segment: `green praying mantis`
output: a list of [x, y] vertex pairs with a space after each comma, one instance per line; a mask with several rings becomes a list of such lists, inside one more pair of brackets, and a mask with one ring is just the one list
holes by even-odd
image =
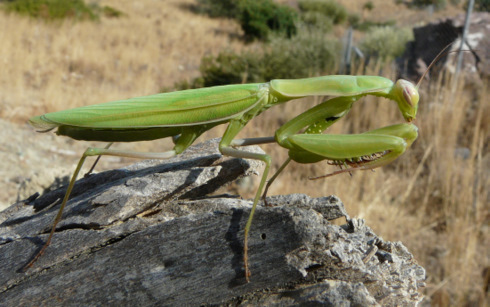
[[[219, 144], [220, 153], [227, 156], [264, 161], [265, 166], [245, 228], [243, 257], [246, 281], [249, 281], [250, 273], [248, 261], [248, 237], [256, 207], [265, 188], [264, 198], [269, 186], [290, 161], [301, 163], [315, 163], [322, 160], [340, 166], [340, 170], [326, 176], [344, 172], [373, 169], [389, 163], [405, 152], [417, 137], [417, 127], [410, 123], [416, 116], [419, 98], [418, 87], [405, 80], [392, 81], [379, 76], [348, 76], [332, 75], [319, 77], [289, 80], [273, 80], [267, 83], [229, 85], [164, 93], [93, 105], [36, 116], [30, 119], [30, 124], [42, 131], [47, 131], [57, 128], [56, 133], [78, 140], [111, 142], [128, 142], [152, 140], [169, 137], [174, 137], [174, 146], [172, 150], [160, 153], [148, 153], [124, 151], [108, 148], [88, 148], [83, 154], [74, 172], [46, 243], [26, 267], [32, 266], [49, 245], [86, 157], [107, 155], [128, 157], [165, 159], [180, 154], [187, 148], [204, 132], [218, 125], [229, 124]], [[334, 135], [322, 134], [326, 129], [347, 114], [355, 102], [367, 95], [380, 96], [396, 102], [406, 122], [354, 135]], [[271, 107], [305, 96], [334, 96], [292, 119], [277, 130], [275, 136], [243, 139], [234, 139], [249, 121]], [[240, 146], [274, 142], [288, 150], [290, 156], [266, 185], [272, 158], [267, 154], [252, 153], [239, 150]]]

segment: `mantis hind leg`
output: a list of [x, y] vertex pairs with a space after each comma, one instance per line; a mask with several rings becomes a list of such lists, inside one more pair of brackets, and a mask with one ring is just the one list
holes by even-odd
[[56, 215], [50, 232], [48, 238], [43, 246], [30, 262], [24, 266], [23, 270], [25, 271], [29, 268], [41, 257], [48, 246], [49, 246], [56, 229], [57, 225], [61, 219], [63, 211], [69, 198], [82, 167], [87, 157], [92, 156], [100, 156], [104, 155], [117, 156], [129, 157], [147, 159], [163, 159], [170, 158], [176, 155], [175, 150], [161, 153], [146, 153], [114, 150], [107, 148], [88, 148], [84, 153], [79, 161], [70, 181], [66, 192], [57, 215]]
[[93, 148], [91, 147], [86, 150], [80, 159], [70, 181], [59, 210], [54, 220], [50, 233], [46, 242], [29, 263], [23, 267], [23, 271], [25, 271], [33, 265], [42, 255], [48, 246], [49, 246], [56, 229], [57, 225], [61, 219], [63, 211], [68, 201], [76, 181], [83, 165], [87, 157], [92, 156], [100, 156], [104, 155], [126, 157], [144, 159], [165, 159], [170, 158], [182, 152], [194, 142], [196, 138], [204, 132], [208, 127], [205, 126], [196, 128], [189, 127], [176, 142], [173, 150], [165, 152], [155, 153], [127, 151], [110, 149], [111, 143], [105, 148]]

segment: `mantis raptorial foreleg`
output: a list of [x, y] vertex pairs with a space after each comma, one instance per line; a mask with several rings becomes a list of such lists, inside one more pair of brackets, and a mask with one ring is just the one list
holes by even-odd
[[294, 160], [301, 163], [313, 163], [319, 160], [327, 160], [336, 165], [344, 165], [348, 168], [324, 176], [316, 177], [315, 179], [326, 177], [344, 172], [348, 172], [356, 169], [363, 170], [373, 169], [388, 164], [405, 152], [417, 137], [417, 127], [412, 124], [405, 123], [390, 126], [355, 135], [332, 135], [316, 134], [304, 135], [306, 134], [288, 136], [288, 140], [294, 145], [289, 152], [289, 156]]
[[[304, 134], [321, 134], [332, 125], [348, 113], [353, 103], [359, 99], [359, 97], [339, 97], [339, 98], [328, 100], [317, 106], [301, 114], [289, 121], [276, 131], [275, 138], [280, 145], [286, 148], [288, 148], [287, 142], [283, 142], [285, 138], [293, 133], [296, 133], [305, 128]], [[276, 179], [292, 160], [290, 156], [279, 168], [269, 180], [266, 185], [262, 197], [266, 205], [267, 204], [266, 197], [269, 188]]]
[[[417, 137], [417, 127], [411, 124], [399, 124], [377, 129], [357, 135], [326, 135], [321, 133], [342, 117], [347, 114], [352, 104], [361, 97], [339, 97], [327, 101], [299, 115], [285, 124], [276, 131], [276, 139], [279, 145], [289, 149], [289, 157], [271, 178], [267, 184], [262, 196], [265, 202], [267, 192], [271, 184], [292, 160], [301, 163], [315, 163], [322, 160], [327, 160], [331, 164], [346, 168], [329, 174], [309, 179], [319, 179], [346, 172], [350, 172], [354, 170], [364, 170], [377, 168], [392, 161], [405, 152]], [[303, 134], [294, 134], [305, 127], [307, 128]], [[308, 126], [306, 124], [314, 122]]]

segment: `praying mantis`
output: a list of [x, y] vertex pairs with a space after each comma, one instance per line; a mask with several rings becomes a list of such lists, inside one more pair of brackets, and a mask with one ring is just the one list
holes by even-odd
[[[88, 148], [83, 154], [73, 174], [48, 238], [42, 248], [25, 268], [32, 266], [48, 247], [86, 157], [104, 155], [143, 158], [165, 159], [180, 154], [187, 148], [204, 132], [218, 125], [228, 124], [219, 145], [220, 152], [227, 156], [264, 161], [265, 166], [244, 231], [244, 246], [243, 257], [246, 282], [251, 276], [248, 260], [248, 238], [254, 213], [263, 191], [267, 192], [269, 186], [290, 161], [301, 163], [314, 163], [325, 160], [332, 164], [340, 166], [341, 170], [328, 175], [357, 170], [373, 169], [389, 163], [405, 152], [417, 137], [417, 127], [411, 123], [416, 116], [419, 98], [418, 87], [408, 81], [400, 79], [396, 83], [386, 78], [375, 76], [347, 76], [332, 75], [311, 78], [284, 80], [273, 80], [267, 83], [229, 85], [164, 93], [93, 105], [36, 116], [29, 120], [30, 124], [43, 132], [57, 128], [56, 133], [77, 140], [112, 142], [127, 142], [144, 141], [173, 137], [174, 145], [172, 150], [160, 153], [147, 153], [117, 150], [109, 148]], [[322, 134], [326, 129], [347, 114], [355, 102], [367, 95], [381, 96], [396, 102], [406, 122], [354, 135], [334, 135]], [[278, 129], [274, 136], [242, 139], [234, 139], [249, 121], [271, 107], [305, 96], [334, 96], [292, 119]], [[288, 150], [289, 157], [266, 185], [272, 158], [267, 154], [245, 152], [238, 148], [242, 146], [266, 143], [275, 143]]]

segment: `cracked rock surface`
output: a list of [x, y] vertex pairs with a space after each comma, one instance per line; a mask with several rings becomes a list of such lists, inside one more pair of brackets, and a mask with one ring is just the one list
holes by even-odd
[[[361, 220], [350, 219], [341, 201], [336, 196], [313, 198], [300, 194], [269, 197], [269, 207], [259, 206], [254, 217], [249, 242], [249, 260], [252, 272], [250, 284], [245, 282], [243, 267], [243, 232], [251, 207], [251, 201], [229, 196], [205, 196], [240, 177], [256, 173], [260, 163], [248, 160], [223, 158], [217, 150], [217, 141], [213, 140], [191, 148], [181, 155], [165, 161], [144, 161], [125, 168], [92, 175], [78, 181], [51, 243], [46, 252], [26, 273], [22, 271], [23, 266], [31, 259], [44, 243], [64, 192], [63, 188], [29, 200], [17, 203], [0, 213], [0, 305], [10, 306], [101, 305], [250, 305], [290, 306], [306, 304], [317, 304], [333, 306], [413, 306], [422, 300], [421, 288], [424, 284], [425, 272], [401, 242], [384, 242]], [[339, 226], [329, 222], [344, 217], [348, 223]], [[248, 147], [252, 151], [260, 151], [259, 147]]]

